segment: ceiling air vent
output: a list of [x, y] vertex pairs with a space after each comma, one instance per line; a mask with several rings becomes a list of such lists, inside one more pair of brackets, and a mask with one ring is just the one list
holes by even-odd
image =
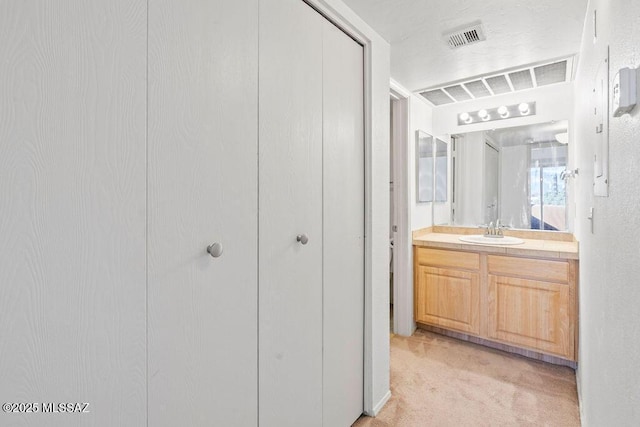
[[461, 85], [453, 85], [455, 86], [450, 86], [443, 89], [447, 92], [447, 93], [457, 101], [469, 100], [473, 98], [472, 97]]
[[574, 57], [569, 57], [564, 59], [516, 67], [480, 76], [476, 76], [468, 80], [460, 80], [434, 87], [423, 89], [416, 91], [435, 106], [513, 92], [536, 88], [547, 85], [571, 81]]
[[474, 81], [464, 83], [464, 85], [471, 94], [476, 98], [484, 97], [492, 95], [482, 80], [476, 80]]
[[556, 83], [562, 82], [566, 81], [567, 71], [567, 60], [554, 63], [540, 66], [534, 68], [537, 85], [540, 86]]
[[451, 103], [455, 101], [443, 91], [440, 89], [435, 89], [437, 90], [425, 91], [420, 93], [421, 97], [422, 96], [436, 106]]
[[452, 48], [456, 48], [478, 42], [485, 40], [486, 38], [480, 20], [475, 22], [447, 32], [443, 35], [448, 44]]

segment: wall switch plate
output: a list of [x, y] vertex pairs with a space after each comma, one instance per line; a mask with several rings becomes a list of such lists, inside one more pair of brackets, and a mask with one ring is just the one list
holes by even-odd
[[619, 117], [632, 111], [635, 107], [638, 101], [638, 89], [637, 85], [638, 79], [638, 69], [625, 67], [625, 68], [620, 69], [613, 79], [612, 90], [612, 105], [613, 117]]

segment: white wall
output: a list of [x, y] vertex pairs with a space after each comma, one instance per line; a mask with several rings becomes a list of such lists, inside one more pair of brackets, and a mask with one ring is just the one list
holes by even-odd
[[411, 95], [408, 99], [409, 107], [408, 161], [409, 171], [409, 195], [411, 214], [411, 229], [415, 230], [431, 226], [432, 224], [432, 202], [421, 203], [417, 203], [416, 174], [416, 158], [415, 154], [416, 135], [416, 131], [420, 130], [432, 135], [435, 144], [435, 136], [433, 133], [433, 108], [419, 98], [415, 95]]
[[[619, 118], [610, 118], [610, 157], [609, 198], [594, 197], [592, 189], [593, 175], [594, 132], [593, 113], [591, 109], [592, 86], [596, 75], [596, 68], [604, 58], [600, 52], [608, 44], [610, 48], [610, 63], [611, 77], [620, 67], [640, 65], [640, 3], [621, 0], [593, 0], [589, 3], [576, 82], [575, 138], [578, 150], [577, 157], [580, 170], [577, 188], [576, 232], [580, 242], [580, 342], [578, 375], [583, 426], [626, 426], [637, 425], [640, 418], [640, 341], [637, 334], [640, 329], [640, 243], [640, 221], [638, 217], [640, 202], [640, 182], [638, 170], [640, 163], [640, 106], [630, 115]], [[593, 44], [592, 19], [593, 9], [597, 9], [598, 35], [597, 44]], [[587, 218], [590, 206], [595, 208], [593, 234]]]

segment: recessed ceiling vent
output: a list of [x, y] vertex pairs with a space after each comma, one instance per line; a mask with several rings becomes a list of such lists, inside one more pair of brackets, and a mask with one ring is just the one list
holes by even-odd
[[572, 81], [574, 56], [563, 59], [527, 65], [495, 72], [489, 74], [477, 76], [469, 80], [460, 80], [439, 86], [420, 90], [417, 92], [435, 106], [456, 102], [531, 89], [553, 84]]
[[458, 48], [467, 45], [485, 40], [486, 38], [480, 20], [444, 33], [444, 37], [448, 44], [452, 48]]

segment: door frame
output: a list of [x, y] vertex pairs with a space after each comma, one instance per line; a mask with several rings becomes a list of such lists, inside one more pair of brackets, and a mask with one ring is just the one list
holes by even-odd
[[415, 326], [413, 307], [413, 285], [412, 240], [410, 210], [410, 200], [409, 151], [413, 146], [409, 141], [409, 99], [411, 94], [391, 79], [390, 84], [390, 95], [393, 100], [393, 133], [391, 137], [394, 153], [393, 175], [391, 180], [394, 184], [394, 213], [393, 224], [397, 227], [394, 236], [393, 261], [394, 278], [393, 279], [394, 307], [393, 332], [405, 336], [412, 336]]
[[340, 0], [301, 0], [313, 8], [364, 47], [364, 84], [365, 204], [365, 229], [364, 362], [364, 392], [363, 413], [375, 417], [391, 396], [389, 378], [389, 273], [388, 269], [389, 185], [389, 67], [390, 58], [389, 44], [376, 33], [357, 15]]

